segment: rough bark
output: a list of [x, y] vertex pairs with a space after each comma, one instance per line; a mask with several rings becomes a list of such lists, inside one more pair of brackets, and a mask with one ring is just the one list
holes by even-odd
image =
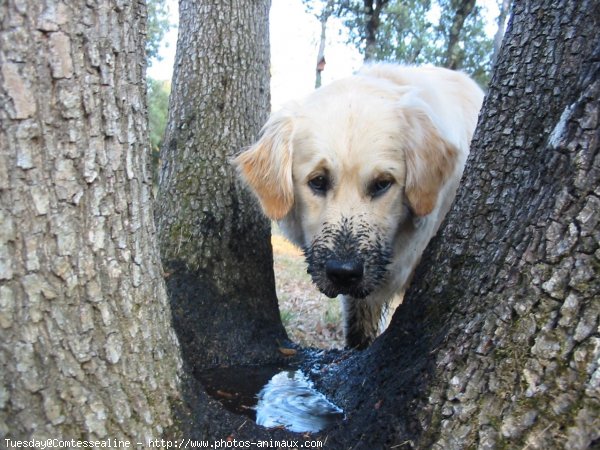
[[156, 216], [161, 253], [168, 277], [167, 284], [176, 328], [186, 361], [198, 369], [220, 364], [249, 363], [275, 357], [278, 342], [286, 338], [277, 307], [270, 241], [270, 225], [247, 190], [240, 186], [230, 162], [234, 154], [253, 142], [269, 112], [269, 55], [268, 22], [269, 0], [232, 2], [182, 0], [180, 4], [179, 34], [167, 129], [161, 154], [162, 166]]
[[448, 31], [446, 54], [444, 66], [453, 70], [455, 70], [459, 68], [461, 58], [459, 45], [461, 33], [466, 19], [472, 13], [475, 6], [475, 0], [456, 0], [450, 2], [454, 13], [450, 27]]
[[180, 364], [177, 340], [170, 326], [170, 317], [157, 249], [153, 243], [155, 230], [152, 216], [150, 150], [146, 127], [144, 42], [145, 6], [143, 2], [120, 2], [9, 0], [0, 4], [0, 365], [0, 435], [3, 439], [127, 439], [134, 444], [158, 437], [171, 422], [170, 400], [177, 396], [177, 374]]
[[396, 312], [390, 328], [369, 350], [336, 366], [321, 381], [348, 412], [348, 422], [328, 434], [331, 448], [351, 448], [492, 449], [586, 449], [600, 446], [600, 339], [598, 334], [600, 281], [600, 152], [600, 47], [597, 37], [599, 6], [595, 1], [538, 1], [516, 2], [505, 42], [484, 106], [463, 183], [446, 224], [427, 251], [402, 305]]

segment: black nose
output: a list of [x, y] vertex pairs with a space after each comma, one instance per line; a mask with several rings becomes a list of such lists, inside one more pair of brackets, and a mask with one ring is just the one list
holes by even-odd
[[341, 286], [349, 286], [358, 282], [362, 279], [363, 273], [364, 271], [362, 262], [354, 260], [348, 261], [343, 261], [332, 259], [327, 262], [325, 268], [327, 277], [334, 283]]

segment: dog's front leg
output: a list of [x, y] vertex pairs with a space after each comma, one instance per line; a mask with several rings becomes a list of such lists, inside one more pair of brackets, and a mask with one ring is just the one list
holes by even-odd
[[369, 346], [377, 336], [379, 331], [379, 327], [382, 311], [382, 305], [377, 302], [370, 301], [368, 297], [363, 299], [358, 299], [346, 296], [342, 296], [343, 313], [344, 323], [344, 331], [346, 346], [350, 348], [363, 349]]

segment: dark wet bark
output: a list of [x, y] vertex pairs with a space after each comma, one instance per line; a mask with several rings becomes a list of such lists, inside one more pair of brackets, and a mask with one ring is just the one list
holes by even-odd
[[517, 2], [484, 107], [461, 188], [444, 227], [427, 251], [402, 305], [396, 312], [389, 330], [368, 350], [334, 367], [320, 382], [348, 412], [348, 423], [328, 433], [332, 448], [504, 449], [585, 449], [599, 446], [600, 409], [598, 318], [599, 314], [600, 162], [599, 146], [600, 50], [597, 36], [599, 9], [597, 1], [570, 2], [566, 0]]
[[[463, 184], [447, 221], [425, 254], [411, 286], [388, 331], [367, 350], [323, 355], [318, 383], [346, 412], [348, 419], [337, 427], [308, 437], [326, 441], [326, 448], [341, 449], [417, 448], [421, 449], [594, 448], [598, 443], [600, 393], [598, 384], [599, 248], [600, 201], [599, 196], [599, 72], [600, 48], [597, 44], [599, 5], [591, 0], [579, 2], [541, 0], [516, 3], [483, 110]], [[249, 337], [256, 328], [254, 320], [244, 320], [253, 312], [223, 298], [232, 273], [240, 274], [239, 268], [211, 259], [210, 228], [204, 225], [207, 207], [184, 209], [194, 219], [181, 228], [171, 228], [181, 213], [163, 214], [163, 230], [183, 230], [182, 246], [176, 247], [162, 237], [168, 270], [174, 270], [172, 292], [186, 291], [182, 298], [202, 299], [185, 304], [182, 325], [193, 334], [184, 348], [184, 357], [199, 370], [220, 358], [228, 362], [243, 360], [235, 350], [239, 343], [249, 356], [258, 348]], [[188, 366], [180, 427], [189, 437], [245, 439], [301, 437], [282, 430], [267, 430], [229, 413], [207, 395]], [[167, 154], [179, 145], [188, 156], [199, 146], [186, 143], [202, 133], [194, 125], [194, 114], [183, 109], [172, 117], [172, 132], [192, 129], [180, 139], [167, 139], [165, 179], [179, 163]], [[211, 214], [221, 218], [219, 193], [206, 182], [204, 159], [200, 158], [186, 179], [198, 181], [199, 196], [192, 201], [217, 205]], [[197, 89], [186, 87], [183, 81], [194, 74], [190, 71], [176, 77], [176, 86], [190, 98], [212, 79], [204, 79]], [[231, 336], [218, 334], [211, 326], [225, 318], [236, 324]], [[237, 208], [250, 216], [259, 212], [241, 201]], [[229, 241], [238, 242], [223, 222], [217, 222]], [[271, 256], [257, 249], [252, 255], [255, 262]], [[214, 134], [223, 133], [223, 122], [216, 115]], [[255, 292], [246, 285], [235, 285], [236, 291]], [[206, 298], [219, 298], [223, 303], [201, 303]], [[201, 96], [204, 102], [213, 102], [219, 96]], [[265, 316], [262, 325], [280, 324]], [[211, 342], [212, 335], [224, 338], [218, 345]], [[182, 49], [194, 45], [183, 38]], [[210, 41], [199, 39], [208, 49]], [[221, 349], [234, 349], [224, 356]], [[251, 300], [266, 294], [251, 294]], [[199, 303], [201, 313], [193, 317]]]
[[162, 166], [156, 216], [160, 246], [174, 318], [174, 325], [183, 348], [184, 357], [191, 367], [207, 367], [220, 364], [247, 363], [272, 359], [277, 353], [277, 341], [286, 338], [277, 308], [270, 241], [270, 225], [246, 190], [239, 185], [230, 161], [242, 148], [251, 144], [267, 117], [269, 108], [269, 79], [268, 0], [232, 3], [217, 1], [181, 1], [179, 35], [167, 130], [161, 154]]

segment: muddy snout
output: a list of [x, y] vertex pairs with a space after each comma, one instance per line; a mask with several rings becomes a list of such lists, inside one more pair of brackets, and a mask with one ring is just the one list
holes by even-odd
[[387, 266], [391, 260], [391, 250], [376, 227], [360, 222], [355, 222], [345, 218], [341, 222], [324, 226], [319, 235], [304, 249], [307, 265], [307, 270], [316, 285], [322, 293], [332, 298], [341, 294], [356, 298], [365, 298], [386, 280]]
[[325, 265], [325, 272], [328, 279], [342, 291], [360, 283], [364, 274], [364, 265], [362, 261], [355, 259], [342, 259], [332, 258], [327, 261]]

